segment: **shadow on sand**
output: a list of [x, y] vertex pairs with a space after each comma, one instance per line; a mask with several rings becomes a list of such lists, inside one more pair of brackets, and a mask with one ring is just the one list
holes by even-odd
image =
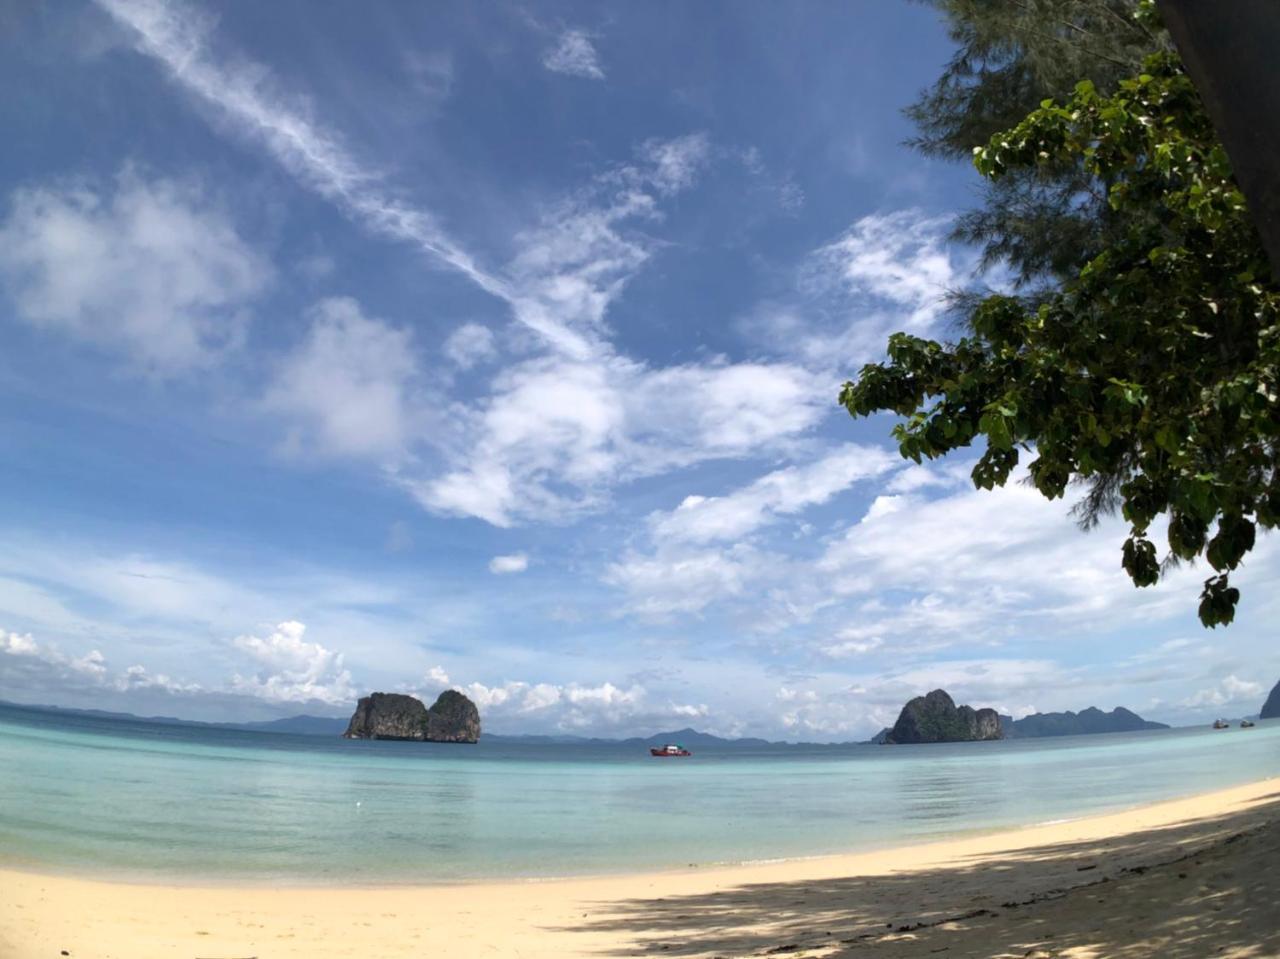
[[620, 943], [600, 955], [856, 957], [1089, 957], [1160, 957], [1164, 959], [1203, 959], [1210, 956], [1280, 957], [1280, 796], [1278, 792], [1248, 811], [1098, 841], [1065, 843], [1021, 850], [993, 859], [896, 875], [745, 885], [711, 894], [604, 904], [576, 930], [609, 933]]

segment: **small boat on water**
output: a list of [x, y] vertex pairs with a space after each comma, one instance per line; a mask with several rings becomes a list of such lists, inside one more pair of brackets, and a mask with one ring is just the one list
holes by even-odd
[[1230, 724], [1226, 721], [1222, 719], [1218, 719], [1214, 721], [1212, 728], [1217, 729], [1226, 729], [1230, 728]]
[[692, 755], [691, 751], [678, 744], [666, 744], [659, 747], [651, 747], [650, 752], [652, 757], [687, 757]]
[[1241, 721], [1240, 728], [1252, 728], [1256, 725], [1253, 721], [1246, 719]]

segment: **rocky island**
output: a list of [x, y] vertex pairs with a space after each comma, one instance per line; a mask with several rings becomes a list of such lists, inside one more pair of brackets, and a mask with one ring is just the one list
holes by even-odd
[[460, 743], [476, 743], [482, 733], [478, 709], [470, 699], [456, 690], [445, 690], [429, 709], [418, 698], [405, 694], [376, 692], [361, 698], [343, 736], [349, 739], [382, 739]]
[[1271, 691], [1266, 701], [1262, 707], [1259, 715], [1261, 719], [1280, 718], [1280, 682], [1277, 682]]
[[1003, 736], [1000, 718], [994, 709], [984, 708], [976, 710], [967, 705], [957, 707], [950, 695], [938, 688], [924, 696], [915, 697], [904, 706], [895, 725], [878, 739], [887, 744], [905, 744], [999, 740]]

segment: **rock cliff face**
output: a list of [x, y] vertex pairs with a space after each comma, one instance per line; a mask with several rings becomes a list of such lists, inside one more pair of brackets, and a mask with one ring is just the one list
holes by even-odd
[[1001, 716], [1004, 738], [1024, 738], [1121, 732], [1170, 728], [1164, 724], [1146, 720], [1126, 708], [1116, 707], [1109, 712], [1104, 712], [1093, 706], [1076, 713], [1071, 711], [1032, 714], [1017, 720]]
[[946, 692], [939, 689], [911, 700], [906, 704], [884, 742], [900, 744], [994, 740], [1002, 738], [1000, 718], [994, 709], [986, 708], [975, 710], [967, 705], [958, 707]]
[[1271, 691], [1267, 699], [1260, 712], [1260, 718], [1265, 719], [1280, 718], [1280, 683], [1279, 681]]
[[445, 690], [428, 712], [428, 725], [427, 740], [436, 742], [476, 743], [480, 737], [481, 731], [480, 718], [477, 707], [468, 697], [455, 690]]
[[360, 699], [344, 735], [347, 739], [385, 739], [442, 742], [474, 743], [479, 740], [481, 729], [479, 713], [474, 703], [457, 691], [447, 689], [430, 709], [415, 697], [403, 694], [376, 692]]

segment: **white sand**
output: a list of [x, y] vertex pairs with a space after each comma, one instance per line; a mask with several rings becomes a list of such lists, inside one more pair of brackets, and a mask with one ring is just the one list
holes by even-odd
[[1280, 780], [1273, 780], [1099, 817], [886, 851], [748, 866], [551, 882], [508, 882], [408, 888], [308, 889], [139, 885], [0, 870], [0, 959], [53, 959], [65, 953], [76, 959], [225, 959], [358, 956], [370, 959], [501, 956], [828, 956], [1119, 957], [1280, 957]]

